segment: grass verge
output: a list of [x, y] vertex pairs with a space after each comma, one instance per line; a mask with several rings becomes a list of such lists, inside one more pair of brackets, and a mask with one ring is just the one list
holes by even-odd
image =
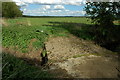
[[13, 56], [9, 54], [3, 53], [2, 58], [3, 58], [2, 61], [2, 78], [3, 80], [7, 80], [13, 78], [17, 79], [22, 78], [20, 79], [25, 78], [32, 78], [30, 79], [35, 78], [50, 78], [51, 75], [50, 74], [46, 72], [41, 70], [40, 68], [33, 66], [29, 65], [24, 61]]

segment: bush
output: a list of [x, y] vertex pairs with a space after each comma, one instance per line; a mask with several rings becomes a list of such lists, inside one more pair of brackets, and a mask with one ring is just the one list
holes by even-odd
[[19, 8], [21, 7], [17, 6], [14, 2], [3, 2], [2, 5], [2, 17], [10, 18], [21, 17], [22, 15], [22, 10], [21, 12]]

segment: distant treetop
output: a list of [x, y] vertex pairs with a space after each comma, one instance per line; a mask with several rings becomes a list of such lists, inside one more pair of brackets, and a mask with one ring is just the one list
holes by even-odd
[[22, 15], [22, 11], [21, 11], [19, 6], [17, 6], [15, 2], [3, 2], [2, 5], [2, 17], [9, 18], [21, 17]]

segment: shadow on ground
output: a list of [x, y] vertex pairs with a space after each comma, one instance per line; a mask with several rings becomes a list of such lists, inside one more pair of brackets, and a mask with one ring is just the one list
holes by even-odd
[[47, 71], [43, 71], [43, 67], [38, 66], [40, 63], [40, 61], [35, 59], [22, 58], [14, 56], [10, 53], [8, 53], [2, 52], [2, 79], [5, 80], [15, 78], [13, 79], [24, 78], [49, 78], [51, 77], [51, 73], [50, 75]]
[[[68, 30], [69, 32], [70, 33], [78, 37], [85, 39], [92, 39], [93, 35], [92, 37], [92, 31], [91, 30], [87, 30], [93, 28], [92, 25], [89, 24], [77, 23], [63, 22], [50, 22], [49, 21], [50, 25], [42, 25], [45, 26], [51, 26], [54, 28], [52, 29], [57, 28], [59, 28], [57, 27], [62, 28]], [[88, 33], [88, 31], [89, 31], [89, 32]]]
[[95, 41], [95, 43], [101, 46], [106, 48], [107, 49], [112, 50], [110, 51], [120, 52], [120, 43], [119, 32], [120, 28], [119, 25], [114, 25], [114, 27], [109, 29], [110, 30], [106, 30], [100, 31], [103, 30], [99, 27], [98, 26], [98, 25], [87, 24], [81, 23], [65, 22], [49, 22], [48, 21], [49, 25], [46, 25], [46, 24], [42, 26], [49, 26], [47, 27], [51, 26], [53, 30], [54, 29], [58, 29], [56, 28], [60, 29], [55, 31], [58, 32], [58, 33], [64, 31], [61, 29], [64, 29], [68, 31], [69, 33], [74, 35], [85, 40], [91, 40]]
[[66, 77], [68, 78], [72, 76], [68, 75], [66, 71], [62, 69], [59, 68], [59, 69], [50, 70], [49, 68], [49, 64], [47, 64], [43, 66], [41, 66], [41, 61], [36, 59], [25, 58], [21, 57], [17, 57], [13, 55], [10, 53], [2, 52], [2, 60], [3, 58], [2, 63], [2, 68], [3, 66], [2, 71], [3, 79], [7, 79], [16, 78], [14, 79], [19, 78], [45, 78], [49, 80], [53, 78], [62, 78]]

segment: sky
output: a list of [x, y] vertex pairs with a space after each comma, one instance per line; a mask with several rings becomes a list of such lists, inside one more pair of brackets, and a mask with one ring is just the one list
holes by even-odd
[[16, 4], [22, 8], [19, 9], [23, 11], [23, 15], [38, 16], [83, 16], [85, 15], [85, 11], [83, 10], [85, 5], [86, 0], [12, 0], [17, 3]]

